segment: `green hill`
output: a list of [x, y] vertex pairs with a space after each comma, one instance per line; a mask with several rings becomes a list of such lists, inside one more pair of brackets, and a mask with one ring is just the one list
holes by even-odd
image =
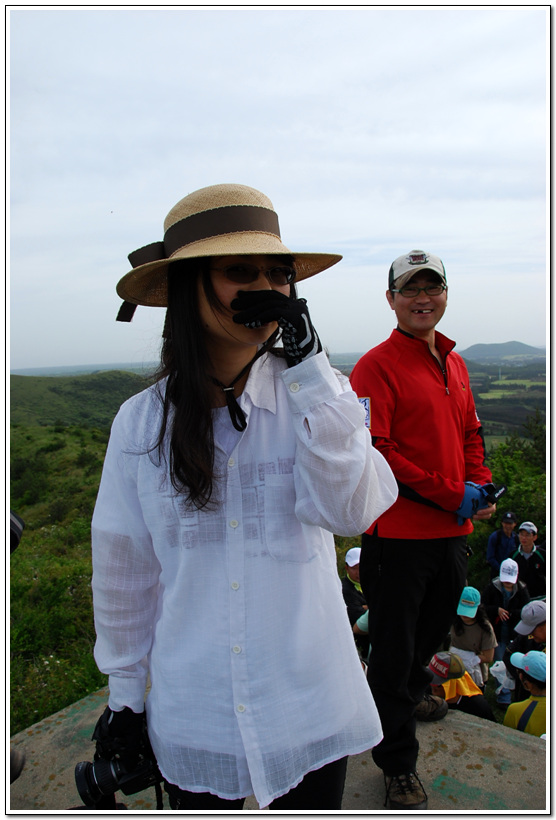
[[546, 356], [545, 350], [538, 348], [516, 341], [509, 341], [511, 342], [487, 344], [476, 344], [462, 351], [458, 351], [463, 358], [471, 361], [486, 362], [498, 364], [526, 363], [536, 360], [545, 360]]
[[140, 375], [122, 371], [107, 371], [87, 375], [60, 377], [10, 375], [10, 411], [12, 424], [37, 425], [81, 425], [104, 428], [110, 425], [120, 405], [131, 396], [143, 390], [150, 382]]

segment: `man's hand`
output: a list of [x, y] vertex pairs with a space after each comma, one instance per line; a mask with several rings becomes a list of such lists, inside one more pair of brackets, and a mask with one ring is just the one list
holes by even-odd
[[477, 521], [490, 519], [496, 511], [496, 505], [490, 504], [489, 503], [488, 507], [478, 510], [477, 513], [472, 516], [472, 520]]
[[464, 495], [459, 507], [455, 511], [458, 517], [458, 524], [462, 525], [465, 520], [473, 517], [478, 514], [481, 509], [488, 508], [489, 504], [487, 497], [487, 492], [479, 485], [472, 482], [465, 482], [464, 489]]
[[232, 301], [231, 308], [238, 311], [233, 317], [234, 322], [254, 329], [270, 322], [277, 322], [281, 329], [285, 355], [288, 366], [292, 367], [322, 351], [322, 346], [311, 321], [305, 299], [294, 299], [272, 289], [262, 291], [238, 291], [237, 298]]
[[501, 621], [505, 621], [509, 619], [510, 616], [508, 611], [501, 607], [499, 607], [498, 610], [498, 614]]

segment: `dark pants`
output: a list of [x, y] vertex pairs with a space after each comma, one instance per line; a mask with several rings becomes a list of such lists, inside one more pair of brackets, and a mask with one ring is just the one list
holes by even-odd
[[374, 762], [389, 776], [415, 771], [419, 746], [416, 736], [415, 708], [422, 698], [432, 677], [427, 667], [431, 658], [440, 647], [450, 629], [466, 579], [467, 563], [465, 536], [426, 540], [387, 539], [363, 533], [360, 566], [360, 582], [369, 607], [369, 635], [371, 647], [367, 678], [381, 719], [384, 738], [372, 751]]
[[[299, 785], [275, 800], [268, 806], [271, 811], [334, 810], [341, 809], [348, 758], [346, 757], [326, 765], [318, 770], [307, 773]], [[181, 790], [176, 786], [165, 781], [165, 789], [168, 794], [171, 808], [193, 811], [211, 810], [226, 811], [237, 811], [243, 809], [244, 799], [227, 800], [208, 793], [195, 793]]]
[[484, 695], [475, 695], [473, 696], [465, 696], [461, 697], [458, 703], [449, 704], [450, 709], [458, 710], [477, 717], [494, 722], [497, 721], [488, 702]]

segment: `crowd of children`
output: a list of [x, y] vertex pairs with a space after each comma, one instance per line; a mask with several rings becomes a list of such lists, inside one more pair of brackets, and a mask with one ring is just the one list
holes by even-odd
[[[501, 683], [496, 690], [496, 699], [500, 709], [506, 709], [503, 725], [534, 735], [545, 736], [546, 727], [546, 551], [535, 544], [538, 534], [537, 526], [528, 520], [518, 528], [516, 541], [512, 536], [518, 520], [511, 511], [502, 516], [503, 530], [499, 536], [495, 532], [489, 539], [488, 563], [497, 565], [497, 572], [482, 592], [471, 586], [466, 586], [462, 593], [452, 627], [444, 645], [432, 658], [429, 667], [432, 678], [429, 691], [417, 709], [416, 718], [422, 720], [439, 720], [452, 708], [492, 721], [497, 720], [484, 692], [491, 667]], [[351, 609], [350, 620], [357, 642], [368, 632], [368, 612], [362, 608], [357, 615]], [[356, 548], [348, 551], [349, 579], [344, 587], [353, 584], [360, 551]], [[370, 645], [365, 654], [373, 651]]]

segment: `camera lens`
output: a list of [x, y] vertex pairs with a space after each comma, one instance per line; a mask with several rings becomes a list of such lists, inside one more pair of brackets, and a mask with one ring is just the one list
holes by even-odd
[[118, 782], [113, 770], [111, 762], [100, 759], [93, 763], [85, 762], [78, 763], [75, 768], [75, 780], [77, 789], [84, 804], [92, 808], [95, 807], [103, 796], [113, 794], [118, 788]]

